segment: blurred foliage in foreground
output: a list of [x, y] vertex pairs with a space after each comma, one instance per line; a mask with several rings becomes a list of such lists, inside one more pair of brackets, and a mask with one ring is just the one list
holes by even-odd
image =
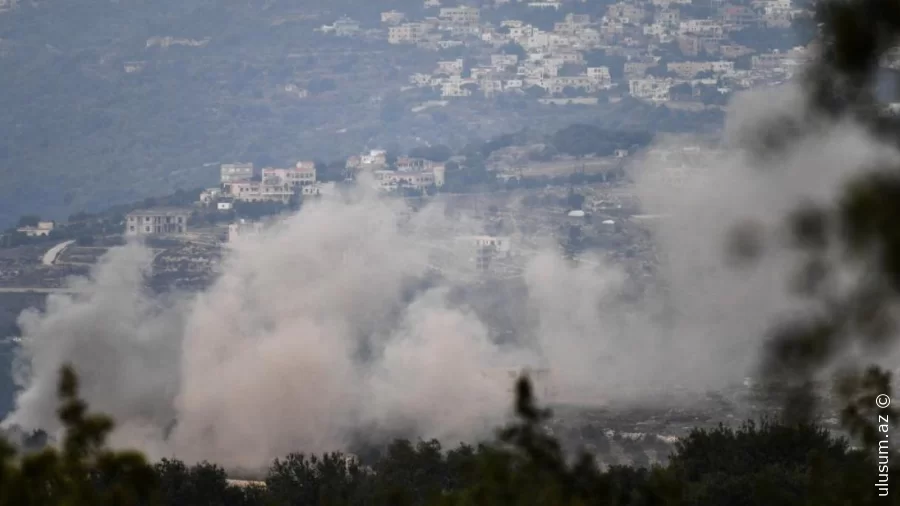
[[0, 505], [57, 506], [155, 505], [178, 506], [299, 506], [514, 505], [763, 505], [867, 505], [893, 500], [877, 497], [872, 452], [852, 448], [815, 424], [747, 423], [738, 429], [695, 430], [677, 445], [667, 465], [648, 468], [616, 466], [601, 470], [589, 456], [568, 460], [554, 437], [547, 434], [543, 425], [550, 413], [536, 407], [528, 379], [518, 380], [516, 401], [517, 421], [500, 431], [495, 442], [474, 447], [463, 445], [445, 452], [437, 441], [395, 441], [367, 465], [353, 456], [336, 453], [314, 456], [291, 454], [272, 463], [263, 481], [229, 482], [222, 467], [206, 462], [190, 466], [176, 460], [163, 460], [152, 467], [138, 453], [110, 451], [104, 443], [113, 423], [102, 415], [88, 414], [86, 404], [78, 398], [76, 377], [71, 369], [63, 368], [60, 383], [61, 406], [59, 413], [65, 432], [60, 450], [49, 448], [17, 458], [11, 446], [4, 444], [0, 480]]

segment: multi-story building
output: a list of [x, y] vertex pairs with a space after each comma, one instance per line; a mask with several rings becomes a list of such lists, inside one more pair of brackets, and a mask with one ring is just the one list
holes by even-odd
[[679, 33], [683, 35], [690, 34], [705, 36], [709, 36], [722, 37], [724, 32], [722, 24], [719, 21], [711, 19], [691, 19], [689, 20], [684, 20], [679, 22]]
[[586, 71], [587, 77], [593, 81], [598, 88], [605, 88], [611, 86], [612, 82], [608, 67], [603, 66], [599, 67], [588, 67]]
[[229, 164], [222, 164], [220, 167], [220, 183], [226, 183], [236, 181], [251, 179], [254, 174], [254, 167], [252, 163], [233, 163]]
[[722, 16], [724, 27], [729, 30], [739, 30], [750, 26], [759, 25], [760, 18], [755, 11], [746, 6], [730, 5], [723, 9]]
[[398, 26], [389, 27], [388, 42], [391, 44], [417, 44], [425, 39], [429, 31], [428, 25], [423, 23], [405, 23]]
[[125, 235], [132, 236], [184, 234], [187, 230], [188, 220], [192, 213], [191, 210], [175, 208], [157, 208], [151, 209], [134, 211], [126, 215]]
[[261, 222], [253, 222], [242, 219], [238, 222], [229, 224], [228, 229], [228, 242], [233, 242], [243, 236], [252, 236], [259, 235], [264, 229], [264, 224]]
[[391, 191], [403, 188], [425, 189], [432, 186], [441, 187], [445, 181], [445, 168], [444, 164], [418, 159], [403, 158], [403, 165], [398, 158], [398, 166], [403, 166], [403, 170], [377, 170], [373, 172], [377, 188], [386, 191]]
[[452, 76], [449, 78], [441, 81], [441, 93], [442, 97], [463, 97], [471, 95], [471, 91], [464, 86], [474, 83], [469, 79], [464, 79], [459, 76]]
[[474, 7], [460, 6], [461, 7], [440, 8], [439, 20], [455, 24], [478, 24], [480, 21], [480, 9]]
[[381, 14], [381, 22], [387, 24], [398, 24], [402, 22], [405, 18], [404, 13], [394, 10], [383, 12]]
[[669, 100], [669, 91], [673, 83], [671, 79], [664, 79], [649, 78], [645, 79], [635, 79], [629, 80], [629, 92], [633, 97], [654, 102], [663, 102]]
[[236, 200], [243, 202], [277, 202], [288, 203], [295, 193], [294, 188], [289, 184], [284, 183], [276, 185], [274, 184], [266, 184], [256, 181], [238, 181], [224, 185], [225, 192]]
[[508, 67], [517, 65], [518, 61], [518, 56], [514, 54], [491, 54], [491, 66], [498, 69], [502, 69]]
[[208, 188], [204, 190], [200, 193], [199, 200], [202, 205], [208, 205], [214, 202], [218, 198], [222, 195], [222, 191], [221, 187], [217, 187], [213, 188]]
[[379, 170], [374, 172], [376, 182], [379, 189], [389, 191], [403, 188], [424, 189], [435, 184], [435, 180], [434, 173], [430, 171], [410, 172], [402, 172], [390, 170]]
[[436, 72], [440, 74], [453, 75], [459, 75], [462, 73], [464, 66], [464, 59], [455, 59], [457, 60], [445, 61], [437, 61], [438, 66]]
[[40, 221], [34, 226], [24, 226], [16, 229], [17, 233], [22, 233], [29, 237], [48, 237], [55, 227], [55, 221]]
[[467, 256], [473, 260], [478, 271], [488, 271], [493, 260], [500, 258], [506, 258], [510, 256], [511, 250], [511, 241], [509, 237], [501, 237], [484, 235], [482, 236], [464, 236], [456, 238], [456, 245], [459, 249], [460, 254]]
[[262, 183], [265, 185], [276, 186], [287, 185], [293, 188], [315, 184], [316, 178], [316, 170], [314, 165], [311, 167], [300, 162], [295, 168], [266, 168], [262, 169]]

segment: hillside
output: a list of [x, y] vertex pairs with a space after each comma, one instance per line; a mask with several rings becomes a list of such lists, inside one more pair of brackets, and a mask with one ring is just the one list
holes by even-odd
[[[439, 56], [417, 48], [398, 48], [385, 42], [329, 37], [313, 30], [349, 11], [365, 23], [377, 25], [377, 12], [392, 7], [411, 9], [420, 2], [319, 2], [294, 2], [118, 1], [67, 0], [60, 2], [20, 3], [18, 8], [0, 15], [0, 164], [0, 225], [9, 225], [19, 214], [36, 213], [59, 219], [79, 210], [91, 211], [177, 190], [215, 183], [218, 163], [245, 159], [264, 166], [312, 158], [330, 160], [378, 147], [404, 151], [417, 145], [440, 143], [457, 146], [529, 126], [549, 132], [575, 122], [593, 122], [609, 128], [651, 128], [655, 129], [715, 128], [718, 119], [627, 103], [565, 108], [528, 102], [468, 100], [437, 111], [411, 112], [412, 106], [423, 99], [413, 92], [399, 94], [410, 73], [430, 68]], [[287, 85], [310, 87], [310, 97], [299, 99], [283, 92]]]

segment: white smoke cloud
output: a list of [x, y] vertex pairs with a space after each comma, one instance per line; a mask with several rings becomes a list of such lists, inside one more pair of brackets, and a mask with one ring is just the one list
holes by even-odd
[[[734, 106], [725, 143], [730, 149], [715, 156], [681, 188], [658, 185], [659, 177], [672, 163], [649, 156], [640, 162], [638, 191], [648, 212], [669, 214], [657, 226], [667, 291], [640, 303], [626, 303], [618, 296], [627, 280], [624, 270], [595, 257], [576, 266], [562, 260], [554, 249], [536, 252], [525, 269], [523, 294], [529, 325], [521, 325], [518, 345], [493, 343], [488, 326], [473, 308], [452, 299], [451, 292], [463, 281], [448, 278], [421, 288], [436, 253], [445, 252], [455, 234], [480, 233], [478, 221], [449, 217], [438, 204], [410, 215], [403, 203], [363, 191], [348, 201], [327, 200], [306, 204], [301, 212], [259, 236], [238, 241], [225, 258], [219, 279], [202, 293], [160, 300], [143, 289], [152, 253], [138, 244], [111, 251], [87, 280], [74, 280], [79, 296], [50, 296], [46, 312], [22, 314], [23, 357], [31, 369], [20, 379], [23, 388], [6, 423], [54, 428], [58, 365], [71, 361], [82, 378], [84, 395], [93, 408], [112, 414], [119, 423], [115, 443], [139, 445], [154, 457], [173, 455], [188, 460], [210, 459], [227, 466], [258, 467], [291, 451], [317, 452], [346, 448], [358, 430], [386, 431], [401, 428], [451, 443], [485, 436], [507, 416], [511, 402], [508, 369], [531, 365], [549, 368], [562, 400], [597, 403], [638, 399], [679, 387], [700, 391], [738, 382], [753, 369], [764, 333], [773, 320], [798, 303], [785, 294], [785, 281], [794, 264], [791, 255], [768, 255], [753, 270], [730, 269], [723, 260], [723, 241], [731, 225], [750, 217], [772, 230], [800, 199], [830, 199], [843, 180], [875, 160], [898, 155], [873, 141], [855, 126], [845, 123], [815, 134], [766, 167], [740, 150], [751, 132], [776, 115], [804, 114], [793, 88], [747, 95]], [[681, 150], [684, 140], [660, 142], [655, 148]], [[503, 298], [490, 304], [502, 311]]]

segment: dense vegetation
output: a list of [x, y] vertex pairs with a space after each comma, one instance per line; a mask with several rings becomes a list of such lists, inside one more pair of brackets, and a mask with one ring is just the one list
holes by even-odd
[[87, 407], [78, 397], [76, 376], [70, 368], [63, 368], [59, 389], [62, 403], [59, 413], [66, 432], [60, 449], [33, 450], [17, 461], [12, 446], [2, 446], [0, 474], [0, 505], [67, 506], [146, 505], [176, 506], [429, 505], [563, 504], [576, 505], [749, 505], [772, 506], [804, 504], [876, 504], [871, 451], [854, 449], [813, 424], [786, 424], [764, 420], [758, 424], [749, 422], [737, 429], [696, 430], [678, 444], [666, 465], [647, 468], [616, 466], [601, 470], [587, 455], [573, 461], [564, 455], [556, 439], [547, 434], [544, 424], [551, 414], [536, 407], [527, 378], [517, 382], [517, 421], [500, 431], [496, 440], [475, 447], [463, 445], [446, 452], [437, 441], [396, 441], [361, 462], [357, 457], [334, 452], [318, 456], [294, 453], [274, 461], [260, 482], [230, 483], [224, 469], [208, 461], [189, 466], [180, 461], [165, 459], [151, 466], [138, 453], [109, 451], [104, 442], [113, 425], [107, 417], [87, 412]]

